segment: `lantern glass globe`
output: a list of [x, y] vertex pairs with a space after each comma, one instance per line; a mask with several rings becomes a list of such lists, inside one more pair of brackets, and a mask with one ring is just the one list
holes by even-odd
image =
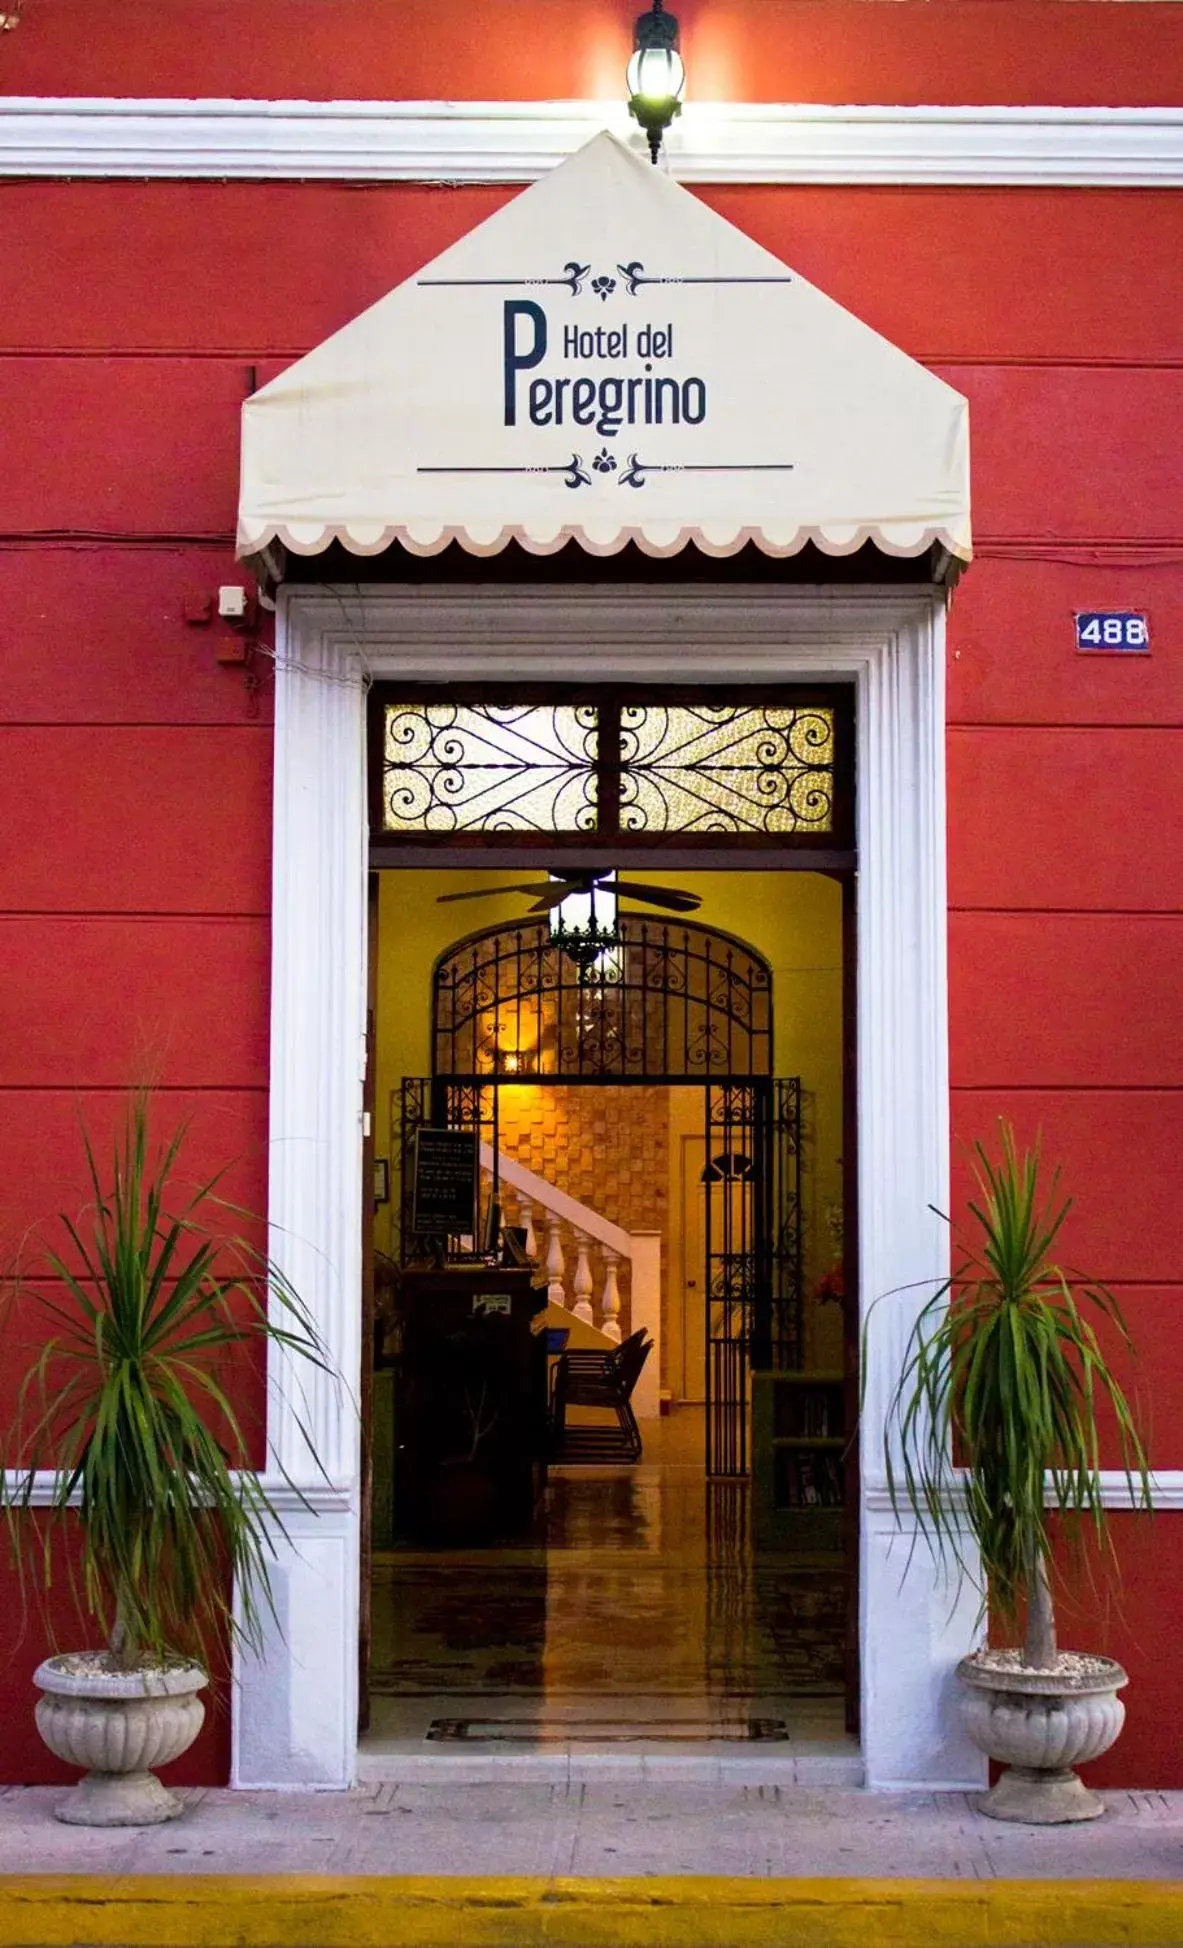
[[630, 96], [648, 104], [655, 104], [679, 101], [685, 84], [685, 70], [677, 49], [670, 47], [651, 47], [635, 50], [628, 64], [626, 77]]

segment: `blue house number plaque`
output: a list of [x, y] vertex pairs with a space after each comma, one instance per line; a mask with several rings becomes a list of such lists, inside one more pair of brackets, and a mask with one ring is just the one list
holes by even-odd
[[1076, 650], [1087, 653], [1149, 654], [1150, 646], [1147, 615], [1140, 612], [1077, 612], [1075, 616]]

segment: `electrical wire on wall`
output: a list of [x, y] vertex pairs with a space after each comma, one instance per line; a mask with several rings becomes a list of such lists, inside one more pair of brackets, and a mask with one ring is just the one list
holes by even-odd
[[342, 589], [340, 584], [325, 584], [317, 591], [322, 595], [330, 595], [336, 600], [350, 644], [359, 666], [358, 670], [339, 673], [306, 664], [295, 658], [283, 657], [272, 647], [258, 641], [254, 643], [255, 651], [270, 661], [274, 668], [294, 671], [324, 683], [353, 690], [360, 688], [363, 694], [367, 694], [376, 679], [367, 655], [362, 633], [357, 620], [348, 610], [345, 600], [346, 593], [361, 596], [361, 584], [355, 583]]
[[1176, 540], [1146, 541], [1100, 540], [1052, 543], [1033, 538], [975, 538], [974, 560], [1006, 560], [1040, 562], [1082, 568], [1143, 569], [1176, 566], [1183, 561], [1183, 544]]

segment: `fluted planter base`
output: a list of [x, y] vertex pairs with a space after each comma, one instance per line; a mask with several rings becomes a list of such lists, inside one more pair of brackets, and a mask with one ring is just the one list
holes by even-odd
[[43, 1693], [36, 1706], [36, 1724], [45, 1743], [56, 1756], [87, 1771], [79, 1785], [54, 1810], [65, 1823], [106, 1827], [153, 1825], [179, 1816], [183, 1803], [160, 1783], [151, 1768], [172, 1762], [194, 1742], [204, 1720], [204, 1706], [197, 1692], [208, 1682], [204, 1671], [193, 1665], [153, 1667], [132, 1671], [113, 1669], [104, 1653], [82, 1653], [51, 1658], [38, 1667], [34, 1680]]
[[143, 1826], [159, 1824], [179, 1817], [184, 1809], [182, 1800], [163, 1786], [154, 1773], [147, 1771], [123, 1775], [93, 1771], [86, 1774], [78, 1784], [54, 1809], [56, 1818], [65, 1823], [99, 1827]]
[[1124, 1707], [1116, 1692], [1128, 1682], [1126, 1671], [1112, 1659], [1063, 1653], [1053, 1670], [1036, 1671], [1023, 1668], [1013, 1651], [983, 1651], [963, 1659], [957, 1669], [963, 1685], [962, 1722], [969, 1737], [987, 1756], [1008, 1767], [991, 1790], [977, 1800], [978, 1809], [992, 1818], [1028, 1824], [1058, 1824], [1095, 1819], [1105, 1811], [1103, 1801], [1081, 1783], [1073, 1767], [1098, 1757], [1116, 1741], [1124, 1722]]
[[1090, 1820], [1100, 1817], [1105, 1811], [1103, 1800], [1087, 1788], [1070, 1767], [1055, 1771], [1013, 1766], [1006, 1770], [992, 1788], [976, 1800], [978, 1810], [995, 1819], [1030, 1824], [1056, 1824]]

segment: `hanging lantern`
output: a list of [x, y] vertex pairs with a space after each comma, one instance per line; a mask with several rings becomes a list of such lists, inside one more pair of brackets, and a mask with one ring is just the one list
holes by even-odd
[[[579, 970], [581, 979], [605, 979], [612, 973], [621, 940], [617, 911], [617, 900], [610, 884], [590, 887], [589, 892], [572, 894], [552, 910], [550, 918], [550, 938], [554, 945], [560, 948]], [[601, 907], [597, 913], [597, 893]]]
[[657, 163], [665, 130], [680, 112], [686, 72], [677, 46], [678, 19], [664, 11], [663, 0], [653, 0], [650, 10], [635, 21], [634, 52], [626, 69], [630, 111], [646, 132], [653, 164]]

